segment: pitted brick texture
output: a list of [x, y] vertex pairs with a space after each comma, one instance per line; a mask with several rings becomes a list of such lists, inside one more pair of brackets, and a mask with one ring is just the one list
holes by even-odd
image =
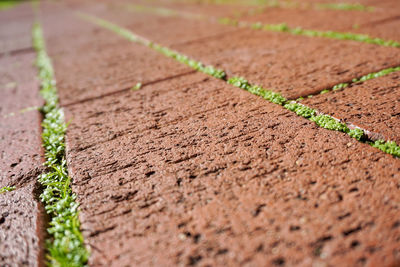
[[[86, 239], [93, 247], [91, 265], [167, 265], [176, 264], [204, 266], [208, 264], [251, 265], [257, 264], [308, 265], [319, 262], [331, 265], [383, 262], [388, 265], [398, 263], [400, 234], [397, 220], [400, 183], [398, 160], [338, 133], [317, 128], [311, 123], [245, 92], [216, 81], [210, 81], [199, 85], [171, 88], [171, 94], [178, 96], [165, 102], [167, 84], [158, 89], [155, 85], [138, 92], [155, 113], [143, 112], [143, 116], [158, 122], [154, 128], [131, 132], [77, 152], [72, 149], [68, 156], [70, 170], [82, 209], [81, 218]], [[113, 111], [119, 107], [129, 110], [138, 105], [136, 100], [120, 102], [121, 97], [111, 96], [101, 101], [114, 103]], [[173, 123], [153, 117], [161, 105], [163, 117], [171, 118], [181, 115], [182, 119]], [[119, 114], [106, 111], [111, 107], [105, 103], [106, 124]], [[80, 134], [72, 121], [68, 139]], [[193, 106], [188, 116], [182, 104]], [[88, 138], [80, 142], [94, 143]], [[92, 106], [100, 107], [100, 101]], [[80, 116], [76, 108], [75, 118]]]
[[0, 95], [0, 116], [3, 117], [12, 116], [12, 113], [19, 114], [27, 108], [42, 106], [43, 102], [39, 94], [39, 83], [36, 77], [38, 72], [34, 66], [35, 58], [35, 54], [32, 52], [27, 52], [25, 53], [20, 53], [12, 55], [8, 54], [3, 54], [0, 58], [0, 84], [1, 88]]
[[[41, 137], [41, 124], [42, 116], [38, 110], [25, 110], [29, 108], [41, 106], [43, 102], [39, 94], [39, 84], [36, 78], [37, 72], [34, 66], [35, 55], [31, 52], [23, 52], [14, 54], [4, 54], [0, 56], [0, 84], [1, 88], [0, 97], [0, 141], [2, 145], [0, 147], [0, 187], [14, 185], [21, 185], [32, 180], [42, 170], [43, 156]], [[30, 31], [29, 25], [20, 25], [18, 29], [26, 31]], [[5, 11], [5, 15], [13, 14], [20, 9]]]
[[[132, 266], [209, 265], [246, 266], [264, 265], [273, 266], [377, 266], [396, 266], [400, 264], [400, 222], [398, 218], [400, 206], [400, 161], [366, 144], [360, 143], [344, 134], [323, 129], [291, 112], [218, 80], [196, 73], [148, 49], [126, 41], [112, 33], [76, 18], [69, 12], [53, 9], [56, 5], [49, 4], [43, 17], [48, 48], [54, 63], [62, 102], [70, 125], [67, 134], [67, 159], [73, 190], [78, 196], [83, 234], [92, 252], [89, 264], [93, 266]], [[94, 3], [83, 6], [76, 1], [68, 7], [91, 12], [127, 27], [145, 37], [171, 46], [193, 58], [222, 67], [268, 88], [277, 89], [290, 97], [316, 92], [348, 79], [400, 63], [396, 49], [356, 43], [246, 30], [222, 31], [205, 31], [206, 26], [188, 22], [179, 34], [178, 25], [185, 20], [173, 18], [152, 19], [151, 15], [121, 15], [109, 5]], [[138, 91], [124, 90], [142, 81], [143, 87]], [[62, 25], [57, 20], [70, 22]]]
[[[194, 18], [195, 15], [211, 15], [215, 13], [221, 13], [220, 16], [224, 14], [229, 14], [235, 10], [224, 6], [214, 6], [211, 8], [204, 7], [203, 5], [185, 5], [174, 3], [165, 3], [161, 4], [157, 3], [152, 4], [147, 1], [120, 1], [117, 3], [111, 4], [105, 0], [105, 5], [103, 9], [99, 8], [95, 10], [87, 8], [87, 11], [109, 20], [130, 30], [142, 36], [151, 38], [153, 42], [161, 42], [165, 45], [183, 44], [190, 43], [200, 40], [206, 40], [210, 38], [220, 36], [234, 32], [234, 28], [224, 26], [215, 21], [214, 22], [207, 19], [198, 19]], [[167, 14], [154, 14], [146, 11], [140, 12], [130, 11], [130, 4], [146, 7], [167, 8], [163, 11]], [[193, 19], [187, 18], [183, 18], [174, 14], [169, 14], [169, 10], [183, 12], [190, 17], [190, 14], [194, 14]], [[128, 5], [128, 7], [123, 6]]]
[[[44, 17], [44, 28], [49, 55], [52, 59], [56, 75], [61, 105], [69, 104], [115, 92], [124, 89], [130, 89], [138, 83], [144, 84], [191, 72], [191, 69], [171, 59], [166, 58], [155, 51], [131, 42], [108, 31], [100, 28], [80, 19], [71, 12], [59, 11]], [[91, 38], [78, 38], [82, 35], [91, 36]], [[64, 32], [61, 36], [59, 31]], [[96, 66], [88, 68], [89, 65]], [[81, 40], [76, 43], [76, 39]]]
[[14, 53], [19, 51], [28, 50], [32, 50], [31, 37], [31, 30], [33, 23], [34, 19], [34, 15], [31, 3], [26, 2], [26, 3], [19, 4], [11, 9], [5, 11], [1, 11], [0, 22], [0, 54], [7, 53]]
[[7, 118], [0, 118], [0, 139], [2, 145], [0, 149], [0, 187], [14, 185], [21, 185], [27, 182], [34, 180], [39, 173], [43, 170], [43, 152], [41, 140], [41, 127], [40, 129], [41, 115], [36, 111], [31, 112]]
[[33, 183], [31, 183], [25, 187], [16, 189], [15, 191], [0, 194], [0, 262], [2, 266], [43, 266], [42, 262], [43, 258], [44, 243], [41, 235], [44, 233], [43, 224], [43, 212], [35, 196], [37, 193]]

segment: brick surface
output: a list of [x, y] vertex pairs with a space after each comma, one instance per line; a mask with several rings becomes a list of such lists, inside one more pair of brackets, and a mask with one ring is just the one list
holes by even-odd
[[45, 231], [43, 218], [45, 218], [45, 212], [42, 208], [37, 198], [38, 193], [33, 183], [31, 183], [25, 187], [16, 189], [15, 191], [0, 194], [0, 262], [2, 266], [43, 266], [43, 258], [44, 248], [43, 235]]
[[[138, 96], [109, 96], [82, 108], [92, 108], [98, 112], [98, 107], [104, 107], [105, 125], [115, 121], [120, 125], [137, 122], [135, 113], [148, 119], [155, 126], [149, 129], [138, 128], [120, 136], [79, 151], [69, 146], [68, 163], [81, 206], [81, 218], [86, 239], [93, 248], [91, 264], [119, 266], [129, 264], [142, 265], [201, 264], [271, 264], [283, 262], [289, 265], [308, 265], [314, 262], [355, 265], [359, 262], [396, 264], [398, 249], [397, 208], [389, 203], [398, 202], [399, 160], [340, 134], [317, 128], [311, 123], [245, 92], [215, 80], [184, 87], [168, 86], [169, 81], [161, 86], [154, 85], [137, 92]], [[86, 130], [72, 121], [67, 137], [72, 140]], [[97, 137], [82, 139], [80, 145], [93, 144]], [[71, 116], [77, 118], [86, 113], [75, 107]], [[124, 111], [133, 121], [120, 119]], [[108, 132], [99, 130], [99, 134], [105, 141]], [[184, 108], [191, 105], [190, 113]], [[143, 102], [140, 108], [137, 102]]]
[[11, 9], [5, 11], [1, 11], [0, 22], [0, 54], [7, 53], [14, 53], [19, 51], [30, 50], [32, 49], [31, 40], [31, 27], [32, 29], [34, 15], [31, 3], [26, 2], [26, 3], [19, 4]]
[[[48, 52], [53, 61], [60, 98], [69, 124], [66, 138], [68, 170], [72, 180], [72, 188], [78, 197], [83, 236], [91, 251], [89, 266], [168, 266], [172, 265], [207, 266], [221, 265], [234, 266], [400, 266], [400, 160], [340, 132], [328, 131], [293, 113], [224, 82], [194, 71], [187, 67], [150, 49], [131, 42], [77, 17], [75, 11], [84, 11], [110, 20], [154, 41], [167, 45], [196, 59], [227, 70], [229, 75], [245, 76], [252, 83], [276, 90], [290, 98], [310, 94], [362, 75], [400, 64], [398, 49], [359, 43], [232, 28], [211, 22], [124, 12], [107, 1], [73, 1], [62, 3], [46, 3], [41, 6], [41, 15]], [[39, 191], [32, 182], [41, 165], [39, 111], [33, 111], [6, 116], [38, 101], [33, 91], [37, 85], [32, 67], [33, 55], [25, 50], [0, 57], [3, 89], [0, 126], [0, 136], [3, 141], [0, 186], [17, 184], [17, 190], [0, 195], [0, 229], [0, 258], [1, 263], [33, 266], [42, 262], [44, 216], [37, 201]], [[305, 100], [307, 104], [398, 142], [398, 74], [394, 74], [350, 87], [342, 91], [321, 95]], [[180, 5], [163, 2], [166, 6], [186, 11], [218, 15], [233, 14], [235, 8], [209, 5]], [[310, 26], [329, 27], [329, 15], [337, 11], [320, 13], [307, 22]], [[337, 25], [347, 26], [359, 20], [368, 24], [370, 19], [351, 11]], [[312, 16], [314, 11], [296, 12], [282, 9], [276, 16], [301, 21], [299, 16]], [[384, 0], [379, 7], [379, 16], [388, 17], [394, 1]], [[129, 90], [139, 82], [143, 84], [139, 91]], [[364, 4], [380, 4], [374, 0], [362, 0]], [[326, 14], [326, 23], [316, 24]], [[14, 60], [23, 64], [12, 65]]]
[[[152, 50], [124, 39], [106, 30], [80, 19], [71, 12], [59, 11], [44, 17], [44, 28], [47, 37], [46, 41], [49, 47], [48, 52], [53, 61], [54, 68], [57, 76], [57, 85], [62, 106], [111, 93], [124, 89], [130, 89], [138, 83], [145, 84], [192, 72], [188, 67], [167, 58]], [[77, 38], [82, 35], [90, 36], [90, 38]], [[81, 39], [77, 43], [75, 39]]]
[[16, 186], [14, 191], [0, 194], [0, 266], [44, 266], [44, 253], [45, 213], [38, 199], [39, 191], [36, 187], [37, 175], [43, 171], [43, 152], [41, 138], [41, 124], [42, 116], [38, 110], [29, 108], [41, 106], [43, 102], [39, 94], [39, 84], [36, 78], [38, 72], [34, 66], [35, 55], [32, 50], [31, 37], [32, 24], [34, 20], [31, 3], [22, 3], [5, 11], [1, 11], [0, 20], [0, 151], [0, 188], [7, 186]]

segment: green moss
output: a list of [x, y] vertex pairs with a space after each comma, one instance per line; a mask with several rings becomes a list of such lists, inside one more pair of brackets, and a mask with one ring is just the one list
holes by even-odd
[[379, 38], [374, 38], [364, 34], [358, 34], [346, 32], [326, 31], [321, 31], [315, 30], [305, 29], [298, 27], [293, 28], [284, 23], [278, 24], [263, 24], [259, 22], [255, 23], [248, 23], [228, 18], [219, 18], [218, 22], [225, 25], [239, 26], [237, 25], [248, 27], [256, 30], [260, 30], [282, 32], [286, 32], [295, 35], [299, 35], [311, 37], [320, 37], [333, 39], [354, 41], [372, 44], [384, 46], [395, 47], [400, 48], [400, 43], [392, 40], [386, 40]]
[[136, 91], [141, 89], [142, 85], [142, 83], [138, 82], [140, 83], [138, 83], [130, 89], [133, 91]]
[[227, 80], [228, 83], [235, 86], [236, 87], [243, 89], [248, 90], [251, 86], [247, 80], [242, 77], [233, 77]]
[[[365, 75], [361, 77], [352, 79], [351, 83], [341, 83], [334, 86], [330, 89], [326, 89], [321, 91], [320, 94], [324, 94], [330, 92], [332, 89], [332, 91], [336, 91], [344, 89], [355, 83], [361, 83], [366, 81], [369, 80], [377, 78], [390, 74], [394, 72], [400, 71], [400, 66], [396, 66], [398, 67], [393, 67], [381, 70], [382, 71], [375, 72]], [[310, 98], [313, 96], [311, 95], [307, 96], [306, 97]]]
[[332, 87], [332, 90], [335, 91], [343, 89], [348, 87], [350, 85], [347, 83], [341, 83], [339, 84], [338, 84]]
[[0, 188], [0, 194], [7, 192], [10, 192], [16, 189], [15, 186], [6, 186], [2, 188]]
[[282, 105], [287, 101], [281, 94], [268, 90], [265, 89], [260, 86], [256, 85], [250, 85], [250, 84], [247, 80], [242, 77], [231, 77], [227, 82], [232, 85], [250, 92], [251, 93], [262, 97], [266, 100], [273, 103], [277, 104]]
[[18, 4], [22, 2], [21, 1], [15, 0], [3, 0], [5, 1], [0, 1], [0, 11], [5, 10], [12, 8]]
[[339, 122], [330, 116], [326, 115], [316, 115], [318, 116], [314, 116], [310, 117], [310, 120], [314, 122], [319, 126], [326, 129], [338, 131], [347, 133], [349, 132], [349, 128], [344, 124]]
[[224, 18], [219, 18], [218, 21], [221, 25], [222, 24], [226, 25], [237, 26], [239, 24], [238, 20], [229, 18], [227, 17], [222, 17]]
[[296, 114], [305, 118], [309, 118], [313, 117], [316, 113], [316, 110], [315, 110], [311, 108], [293, 101], [284, 105], [285, 108], [296, 113]]
[[361, 4], [357, 3], [352, 4], [350, 3], [316, 3], [315, 6], [318, 9], [322, 9], [339, 10], [358, 11], [373, 11], [374, 9], [373, 7], [365, 6]]
[[400, 146], [395, 143], [394, 141], [389, 141], [379, 140], [377, 141], [368, 143], [370, 144], [370, 145], [383, 151], [394, 156], [399, 158], [400, 156]]
[[368, 80], [384, 76], [394, 72], [400, 71], [400, 66], [396, 66], [398, 67], [393, 67], [389, 68], [376, 72], [371, 73], [363, 76], [359, 78], [356, 78], [352, 80], [353, 83], [362, 82], [364, 82]]
[[44, 188], [43, 192], [40, 196], [41, 201], [45, 203], [45, 208], [47, 212], [51, 217], [48, 230], [51, 236], [47, 243], [48, 252], [47, 257], [50, 266], [82, 266], [86, 265], [88, 258], [88, 252], [85, 248], [82, 235], [80, 231], [80, 224], [78, 216], [78, 205], [75, 194], [72, 193], [70, 186], [70, 180], [67, 170], [65, 156], [65, 142], [64, 138], [67, 126], [64, 120], [64, 116], [63, 111], [59, 108], [56, 85], [54, 78], [54, 73], [50, 59], [46, 52], [41, 28], [39, 24], [35, 24], [33, 28], [33, 44], [37, 54], [36, 66], [38, 67], [41, 90], [40, 92], [45, 101], [45, 105], [41, 109], [44, 115], [44, 119], [42, 124], [43, 130], [42, 137], [46, 160], [47, 172], [39, 175], [38, 179]]
[[360, 129], [356, 128], [355, 129], [351, 129], [348, 133], [349, 136], [356, 139], [360, 141], [364, 136], [364, 131]]
[[280, 23], [282, 24], [266, 24], [260, 27], [260, 29], [266, 30], [269, 31], [287, 32], [291, 29], [284, 23]]
[[[386, 40], [379, 38], [374, 38], [364, 34], [358, 34], [346, 32], [327, 31], [323, 31], [304, 29], [300, 27], [290, 28], [281, 31], [285, 31], [295, 35], [300, 35], [312, 37], [321, 37], [333, 39], [344, 40], [348, 40], [360, 42], [373, 44], [377, 45], [395, 47], [400, 48], [400, 43], [392, 40]], [[264, 27], [264, 29], [268, 29], [268, 27]]]
[[[397, 47], [400, 48], [400, 43], [392, 40], [386, 40], [379, 38], [374, 38], [364, 34], [359, 34], [346, 32], [324, 31], [305, 29], [298, 27], [293, 28], [284, 23], [278, 24], [263, 24], [259, 22], [255, 23], [248, 23], [239, 21], [239, 20], [228, 17], [221, 17], [216, 20], [221, 24], [235, 26], [240, 26], [249, 27], [256, 30], [261, 30], [283, 32], [287, 32], [296, 35], [300, 35], [312, 37], [320, 37], [343, 40], [349, 40], [385, 46]], [[154, 7], [137, 5], [128, 5], [126, 9], [140, 12], [144, 12], [144, 11], [163, 16], [177, 16], [192, 19], [205, 19], [210, 18], [204, 15], [200, 15], [191, 13], [181, 12], [175, 10], [158, 7]], [[330, 3], [326, 4], [316, 4], [315, 7], [319, 9], [353, 10], [366, 11], [370, 11], [373, 9], [360, 4]], [[298, 5], [290, 2], [269, 2], [270, 6], [298, 7]], [[309, 5], [303, 3], [302, 7]]]

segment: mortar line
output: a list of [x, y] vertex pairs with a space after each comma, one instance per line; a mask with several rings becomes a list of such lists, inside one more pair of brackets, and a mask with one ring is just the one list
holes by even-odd
[[400, 48], [400, 42], [378, 38], [371, 37], [366, 34], [361, 34], [348, 32], [328, 31], [305, 29], [301, 27], [293, 27], [289, 26], [285, 23], [275, 24], [266, 24], [259, 22], [254, 23], [250, 22], [242, 21], [228, 17], [217, 17], [178, 11], [173, 9], [164, 8], [131, 4], [120, 5], [125, 7], [127, 11], [138, 12], [147, 12], [161, 16], [177, 16], [188, 19], [202, 20], [205, 19], [211, 22], [216, 22], [220, 24], [227, 25], [239, 28], [244, 28], [256, 30], [284, 33], [309, 37], [311, 38], [316, 37], [337, 40], [348, 41], [352, 41], [377, 45]]
[[[120, 94], [124, 92], [132, 90], [132, 86], [130, 87], [117, 90], [97, 96], [92, 97], [76, 101], [71, 102], [66, 104], [61, 104], [60, 107], [68, 107], [96, 100], [101, 98]], [[141, 88], [158, 83], [167, 81], [173, 79], [196, 73], [196, 71], [195, 70], [191, 70], [186, 72], [171, 76], [165, 78], [161, 78], [153, 81], [150, 81], [141, 85]]]
[[369, 73], [347, 81], [342, 83], [340, 83], [326, 89], [321, 90], [317, 90], [314, 92], [307, 95], [303, 95], [297, 98], [297, 101], [301, 101], [304, 98], [310, 98], [316, 95], [328, 93], [330, 93], [334, 91], [341, 91], [347, 88], [351, 88], [355, 85], [359, 85], [364, 83], [367, 81], [381, 77], [383, 77], [395, 72], [400, 72], [400, 67], [399, 65], [395, 65], [392, 67], [383, 69], [375, 72]]
[[133, 42], [139, 43], [155, 50], [168, 57], [174, 58], [178, 61], [191, 67], [198, 71], [208, 74], [216, 78], [226, 81], [230, 84], [254, 94], [262, 97], [268, 101], [280, 105], [286, 109], [294, 112], [298, 115], [316, 123], [319, 127], [331, 130], [342, 132], [347, 134], [351, 137], [361, 142], [366, 143], [396, 157], [400, 157], [400, 147], [393, 141], [378, 140], [374, 142], [368, 136], [369, 131], [343, 122], [331, 116], [322, 113], [316, 110], [294, 101], [288, 100], [278, 93], [265, 89], [260, 86], [251, 84], [242, 77], [232, 77], [228, 79], [225, 71], [216, 69], [212, 65], [204, 66], [202, 63], [161, 45], [154, 43], [149, 40], [115, 24], [92, 15], [81, 12], [75, 14], [84, 20], [109, 30]]
[[42, 141], [45, 152], [45, 163], [46, 169], [43, 173], [39, 175], [37, 181], [41, 184], [42, 188], [39, 198], [43, 202], [45, 210], [49, 214], [50, 220], [47, 230], [51, 237], [47, 242], [46, 256], [49, 262], [47, 264], [53, 266], [85, 266], [88, 260], [89, 254], [84, 245], [84, 242], [80, 227], [78, 204], [76, 200], [76, 196], [72, 191], [70, 184], [71, 180], [68, 174], [65, 157], [65, 134], [67, 126], [64, 120], [64, 115], [62, 110], [59, 106], [56, 84], [51, 60], [47, 54], [41, 26], [37, 21], [33, 26], [32, 32], [33, 46], [36, 51], [36, 64], [41, 88], [40, 93], [45, 101], [44, 106], [40, 109], [43, 113], [44, 117], [42, 124]]
[[[356, 11], [371, 12], [375, 10], [375, 6], [367, 6], [357, 3], [334, 3], [336, 2], [328, 3], [307, 3], [296, 1], [269, 0], [263, 1], [256, 1], [238, 1], [234, 3], [228, 3], [220, 1], [208, 1], [205, 3], [210, 3], [210, 2], [214, 5], [223, 5], [225, 6], [230, 4], [240, 6], [250, 6], [248, 7], [257, 6], [264, 6], [260, 8], [271, 8], [294, 9], [303, 9], [324, 10], [329, 10], [352, 11]], [[192, 4], [185, 1], [174, 0], [173, 2], [177, 3]]]
[[286, 9], [306, 10], [323, 11], [327, 10], [336, 11], [350, 11], [373, 12], [376, 8], [371, 6], [366, 6], [359, 4], [354, 4], [332, 3], [310, 3], [292, 2], [292, 3], [285, 1], [281, 5], [278, 0], [276, 4], [267, 4], [260, 7], [255, 7], [243, 12], [238, 13], [238, 15], [233, 14], [236, 18], [240, 18], [247, 15], [251, 16], [255, 14], [260, 14], [266, 10], [273, 8]]
[[394, 16], [387, 18], [382, 19], [373, 21], [372, 22], [368, 22], [363, 24], [359, 24], [359, 27], [365, 27], [367, 26], [378, 25], [390, 22], [397, 20], [400, 20], [400, 15], [394, 15]]
[[[400, 71], [400, 65], [393, 65], [392, 67], [379, 70], [375, 72], [369, 73], [352, 79], [335, 85], [326, 89], [318, 90], [310, 94], [298, 97], [298, 100], [301, 100], [301, 98], [312, 97], [313, 95], [317, 95], [321, 93], [325, 93], [329, 91], [333, 91], [340, 90], [357, 83], [362, 83], [368, 80], [384, 76], [396, 71]], [[163, 16], [177, 16], [190, 19], [203, 20], [207, 19], [213, 22], [217, 22], [219, 18], [208, 17], [204, 15], [196, 15], [192, 16], [191, 13], [185, 12], [181, 12], [173, 9], [169, 9], [162, 7], [146, 6], [142, 5], [128, 4], [126, 9], [129, 11], [140, 12], [142, 11]]]

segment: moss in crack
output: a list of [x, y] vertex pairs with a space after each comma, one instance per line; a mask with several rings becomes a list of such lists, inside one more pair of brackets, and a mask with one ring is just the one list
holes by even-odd
[[351, 129], [348, 133], [349, 136], [358, 140], [359, 141], [363, 140], [365, 136], [363, 130], [358, 128], [354, 128], [356, 129]]
[[287, 101], [281, 94], [268, 90], [265, 89], [260, 86], [256, 85], [250, 85], [248, 81], [242, 77], [233, 77], [226, 81], [230, 84], [234, 85], [234, 86], [245, 90], [250, 92], [251, 93], [262, 97], [266, 100], [273, 103], [277, 104], [282, 105]]
[[120, 27], [112, 23], [93, 16], [87, 15], [82, 13], [78, 13], [79, 16], [86, 20], [110, 30], [124, 37], [133, 42], [135, 42], [149, 47], [168, 57], [172, 58], [196, 70], [212, 76], [219, 79], [225, 79], [226, 75], [224, 71], [213, 67], [214, 66], [206, 66], [202, 63], [194, 60], [185, 55], [173, 50], [150, 41], [144, 38], [137, 35], [126, 29]]
[[300, 27], [290, 28], [286, 31], [292, 34], [296, 35], [300, 35], [312, 37], [321, 37], [333, 39], [344, 40], [348, 40], [366, 43], [384, 46], [387, 46], [400, 48], [400, 43], [392, 40], [386, 40], [379, 38], [373, 38], [368, 35], [364, 34], [358, 34], [347, 32], [327, 31], [323, 31], [304, 29]]
[[369, 142], [370, 145], [383, 151], [396, 157], [400, 158], [400, 146], [398, 145], [393, 141], [390, 141], [378, 140], [374, 142]]
[[323, 10], [327, 9], [332, 10], [337, 10], [356, 11], [365, 11], [370, 12], [374, 11], [374, 7], [362, 5], [362, 4], [357, 3], [351, 4], [353, 3], [316, 3], [315, 6], [317, 9], [321, 9]]
[[381, 71], [371, 73], [363, 76], [359, 78], [356, 78], [352, 80], [353, 83], [364, 82], [368, 80], [369, 80], [380, 77], [390, 74], [394, 72], [400, 71], [400, 66], [396, 66], [398, 67], [393, 67], [381, 70]]
[[223, 18], [218, 18], [218, 22], [221, 24], [234, 26], [238, 26], [239, 23], [238, 20], [227, 17], [221, 17]]
[[0, 194], [7, 192], [10, 192], [16, 189], [16, 187], [14, 186], [7, 186], [0, 188]]
[[348, 127], [343, 123], [340, 122], [328, 115], [322, 114], [319, 115], [310, 117], [310, 120], [314, 122], [319, 126], [326, 129], [331, 130], [339, 131], [342, 132], [347, 133], [350, 131]]
[[[341, 83], [339, 84], [338, 84], [332, 87], [332, 90], [335, 91], [344, 89], [348, 87], [349, 85], [349, 83]], [[326, 91], [331, 91], [329, 90], [328, 90]]]
[[[400, 71], [400, 66], [395, 67], [387, 68], [377, 72], [370, 73], [361, 77], [352, 79], [351, 82], [338, 84], [329, 89], [325, 89], [319, 92], [319, 94], [323, 94], [327, 93], [331, 91], [337, 91], [342, 90], [351, 86], [355, 84], [359, 84], [369, 80], [377, 78], [388, 75], [395, 72]], [[310, 95], [308, 96], [304, 96], [308, 98], [310, 98], [314, 95]], [[302, 97], [303, 98], [297, 100], [301, 101], [304, 97]]]
[[311, 108], [293, 101], [284, 105], [285, 108], [296, 113], [296, 114], [305, 118], [309, 118], [313, 117], [316, 113], [316, 110], [315, 110]]
[[140, 83], [138, 83], [130, 89], [133, 91], [136, 91], [141, 89], [142, 85], [142, 83], [138, 82]]
[[80, 224], [78, 216], [78, 204], [76, 201], [76, 195], [72, 193], [70, 186], [70, 180], [67, 170], [65, 156], [65, 147], [64, 138], [67, 126], [64, 120], [64, 115], [62, 110], [58, 106], [58, 101], [56, 85], [54, 78], [54, 73], [50, 59], [46, 52], [41, 28], [39, 24], [35, 23], [32, 34], [33, 36], [33, 45], [37, 53], [36, 65], [38, 69], [41, 88], [40, 92], [45, 101], [44, 105], [41, 109], [44, 115], [44, 119], [42, 124], [43, 130], [42, 137], [46, 160], [47, 172], [39, 175], [38, 180], [44, 187], [43, 192], [40, 196], [41, 201], [44, 202], [46, 211], [50, 214], [51, 218], [48, 230], [52, 237], [47, 242], [48, 253], [47, 257], [49, 265], [54, 266], [82, 266], [86, 265], [88, 258], [88, 252], [85, 247], [83, 241], [83, 237], [80, 231]]
[[[374, 38], [364, 34], [359, 34], [347, 32], [327, 31], [323, 31], [307, 29], [304, 29], [300, 27], [289, 27], [286, 23], [276, 24], [264, 24], [260, 22], [250, 23], [227, 17], [221, 17], [216, 20], [221, 24], [234, 26], [247, 27], [258, 30], [274, 31], [279, 32], [287, 32], [296, 35], [300, 35], [312, 37], [320, 37], [343, 40], [349, 40], [373, 44], [377, 45], [395, 47], [400, 48], [400, 43], [393, 40], [386, 40], [379, 38]], [[139, 11], [145, 11], [164, 16], [177, 16], [192, 19], [215, 19], [204, 15], [193, 14], [184, 12], [180, 12], [169, 9], [136, 5], [132, 5], [131, 10], [128, 6], [128, 10]], [[374, 9], [358, 4], [344, 4], [336, 3], [334, 4], [316, 4], [315, 7], [319, 9], [353, 10], [371, 11]], [[277, 4], [273, 3], [273, 7]]]
[[[347, 134], [351, 137], [363, 142], [364, 132], [360, 129], [350, 130], [348, 126], [345, 124], [328, 115], [322, 114], [318, 114], [318, 111], [306, 106], [293, 101], [290, 102], [280, 94], [269, 90], [266, 90], [260, 86], [250, 84], [249, 81], [242, 77], [232, 77], [227, 80], [227, 83], [239, 88], [243, 89], [253, 94], [260, 96], [269, 101], [282, 106], [296, 113], [296, 114], [316, 123], [320, 127], [330, 130], [339, 131]], [[209, 70], [201, 63], [177, 52], [157, 44], [156, 44], [137, 36], [135, 38], [140, 40], [140, 43], [158, 51], [168, 57], [173, 58], [197, 70], [208, 74], [220, 79], [227, 79], [224, 71], [220, 70], [221, 75], [215, 75], [215, 68], [209, 65]], [[91, 22], [110, 29], [119, 34], [127, 31], [111, 23], [89, 15], [81, 15], [81, 17]], [[394, 145], [390, 145], [388, 149], [382, 143], [380, 146], [374, 146], [388, 153], [398, 150], [392, 148]], [[128, 31], [131, 37], [136, 35]]]

